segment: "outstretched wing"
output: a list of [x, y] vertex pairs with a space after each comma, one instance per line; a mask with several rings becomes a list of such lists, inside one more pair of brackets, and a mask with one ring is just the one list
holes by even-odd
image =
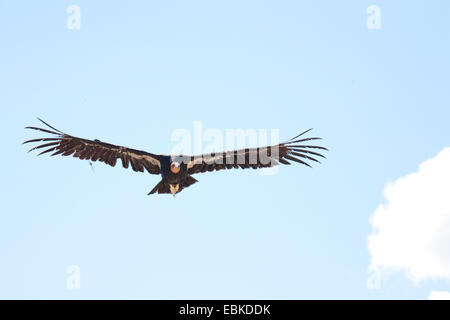
[[299, 138], [313, 129], [309, 129], [288, 141], [274, 146], [269, 146], [257, 148], [250, 148], [224, 152], [217, 154], [200, 155], [192, 157], [187, 163], [188, 173], [191, 174], [200, 173], [217, 170], [237, 168], [251, 168], [255, 169], [275, 166], [280, 163], [289, 165], [291, 160], [310, 167], [309, 161], [319, 162], [316, 157], [326, 158], [323, 155], [315, 151], [322, 150], [327, 150], [326, 148], [319, 146], [308, 144], [308, 141], [321, 139], [317, 137]]
[[142, 151], [114, 145], [102, 142], [98, 140], [91, 140], [75, 137], [64, 133], [51, 126], [42, 120], [38, 118], [43, 124], [53, 130], [35, 127], [26, 127], [26, 129], [32, 129], [55, 135], [51, 137], [34, 139], [23, 142], [30, 143], [44, 142], [44, 143], [34, 147], [30, 151], [41, 149], [45, 149], [37, 155], [53, 152], [51, 155], [72, 156], [83, 160], [100, 161], [114, 167], [117, 163], [117, 159], [121, 159], [124, 168], [128, 168], [130, 163], [133, 170], [137, 172], [144, 172], [144, 167], [150, 174], [159, 174], [161, 170], [160, 156]]

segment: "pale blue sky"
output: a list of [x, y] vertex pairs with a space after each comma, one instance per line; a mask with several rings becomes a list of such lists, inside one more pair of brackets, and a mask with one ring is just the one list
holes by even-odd
[[[369, 217], [383, 200], [382, 191], [388, 182], [416, 170], [419, 164], [450, 145], [450, 38], [449, 1], [133, 1], [127, 4], [119, 1], [52, 1], [39, 2], [0, 1], [0, 103], [4, 114], [1, 132], [3, 139], [0, 230], [0, 298], [376, 298], [426, 298], [431, 289], [450, 290], [450, 284], [439, 280], [414, 284], [401, 273], [392, 276], [379, 290], [367, 290]], [[67, 133], [160, 153], [171, 152], [171, 133], [178, 128], [192, 129], [194, 120], [201, 120], [205, 128], [278, 128], [283, 140], [311, 127], [329, 149], [327, 160], [311, 169], [301, 166], [282, 166], [277, 175], [264, 177], [253, 171], [231, 171], [196, 175], [199, 182], [175, 197], [145, 195], [161, 178], [96, 163], [92, 172], [88, 162], [70, 158], [34, 157], [21, 142], [37, 135], [22, 128], [38, 124], [37, 115]], [[71, 264], [81, 267], [81, 290], [67, 290], [65, 269]], [[366, 29], [367, 7], [373, 3], [381, 7], [381, 30]], [[81, 8], [81, 30], [68, 30], [66, 8], [73, 3]]]

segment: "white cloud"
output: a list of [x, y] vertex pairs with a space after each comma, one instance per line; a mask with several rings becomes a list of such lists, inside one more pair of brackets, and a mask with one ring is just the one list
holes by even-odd
[[450, 292], [444, 291], [431, 291], [429, 296], [428, 299], [431, 300], [450, 300]]
[[418, 171], [407, 176], [399, 178], [393, 183], [388, 184], [384, 192], [387, 203], [379, 205], [371, 219], [373, 230], [368, 239], [368, 246], [371, 256], [371, 263], [369, 269], [370, 276], [367, 283], [369, 288], [379, 288], [382, 277], [392, 271], [404, 271], [409, 278], [416, 282], [426, 279], [450, 279], [450, 148], [445, 148], [437, 156], [422, 163]]

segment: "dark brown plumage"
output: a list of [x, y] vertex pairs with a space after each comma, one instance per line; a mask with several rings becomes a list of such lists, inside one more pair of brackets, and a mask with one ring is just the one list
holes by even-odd
[[310, 149], [328, 150], [326, 148], [319, 146], [308, 145], [304, 142], [320, 139], [316, 137], [297, 139], [311, 130], [311, 128], [288, 141], [274, 146], [270, 146], [255, 148], [249, 148], [224, 152], [217, 154], [195, 156], [188, 165], [188, 174], [202, 173], [209, 171], [237, 168], [253, 168], [253, 169], [270, 167], [278, 164], [278, 162], [288, 165], [292, 164], [288, 160], [297, 162], [310, 167], [310, 165], [305, 161], [310, 160], [316, 162], [320, 161], [313, 157], [324, 157], [323, 155]]
[[30, 127], [25, 128], [36, 130], [53, 135], [52, 137], [32, 139], [23, 143], [30, 143], [45, 142], [33, 148], [29, 151], [44, 149], [38, 155], [52, 152], [52, 155], [72, 156], [83, 160], [100, 161], [114, 167], [120, 158], [123, 168], [131, 167], [135, 172], [142, 172], [147, 171], [152, 174], [161, 174], [162, 179], [148, 194], [159, 193], [168, 193], [175, 194], [198, 181], [190, 175], [211, 171], [236, 168], [254, 168], [252, 169], [271, 167], [280, 163], [288, 165], [293, 161], [307, 166], [311, 166], [307, 161], [319, 162], [316, 157], [325, 157], [317, 151], [328, 150], [324, 147], [306, 144], [309, 141], [321, 139], [317, 137], [300, 138], [312, 129], [306, 131], [286, 142], [273, 146], [254, 148], [249, 148], [213, 154], [206, 154], [195, 156], [152, 154], [147, 152], [106, 143], [96, 139], [91, 140], [75, 137], [61, 132], [40, 119], [49, 129]]

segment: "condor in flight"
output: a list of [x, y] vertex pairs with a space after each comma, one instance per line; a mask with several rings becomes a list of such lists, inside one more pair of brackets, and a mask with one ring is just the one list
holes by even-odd
[[210, 171], [237, 168], [262, 168], [275, 166], [280, 163], [290, 165], [289, 160], [308, 166], [307, 160], [319, 162], [316, 158], [325, 156], [312, 150], [328, 150], [324, 147], [308, 144], [308, 141], [320, 139], [316, 137], [303, 138], [310, 129], [286, 142], [277, 145], [255, 148], [249, 148], [231, 151], [193, 156], [155, 154], [103, 142], [96, 139], [90, 140], [71, 136], [60, 131], [38, 118], [48, 129], [33, 127], [26, 127], [26, 129], [38, 130], [53, 135], [52, 137], [32, 139], [23, 143], [45, 142], [29, 150], [45, 148], [39, 155], [53, 151], [52, 155], [73, 156], [83, 160], [100, 161], [114, 167], [118, 159], [121, 159], [124, 168], [128, 168], [130, 164], [132, 169], [137, 172], [144, 172], [144, 168], [151, 174], [160, 174], [162, 179], [148, 194], [160, 193], [169, 193], [174, 195], [198, 181], [191, 175]]

